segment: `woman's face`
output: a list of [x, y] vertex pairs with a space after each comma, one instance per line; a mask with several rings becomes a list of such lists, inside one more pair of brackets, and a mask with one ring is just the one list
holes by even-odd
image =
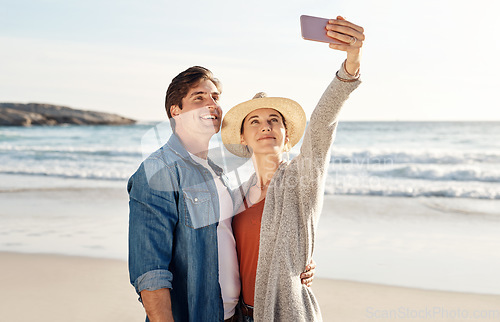
[[241, 143], [249, 146], [254, 154], [279, 154], [283, 153], [285, 145], [288, 141], [288, 139], [282, 117], [278, 111], [270, 108], [262, 108], [249, 113], [246, 117], [243, 124], [243, 132], [241, 135]]

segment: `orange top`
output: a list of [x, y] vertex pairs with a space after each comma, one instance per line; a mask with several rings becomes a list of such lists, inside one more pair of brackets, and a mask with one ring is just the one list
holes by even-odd
[[242, 289], [243, 300], [247, 305], [254, 306], [254, 298], [256, 274], [257, 265], [259, 250], [260, 232], [261, 222], [265, 199], [246, 209], [234, 217], [232, 223], [233, 232], [236, 242], [237, 251]]

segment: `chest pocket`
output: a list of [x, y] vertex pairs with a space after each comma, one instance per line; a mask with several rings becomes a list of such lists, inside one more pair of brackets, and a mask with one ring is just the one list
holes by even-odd
[[214, 205], [212, 203], [211, 194], [208, 190], [188, 189], [183, 189], [183, 193], [186, 204], [185, 223], [186, 226], [196, 229], [208, 226], [216, 222], [217, 220], [214, 209]]

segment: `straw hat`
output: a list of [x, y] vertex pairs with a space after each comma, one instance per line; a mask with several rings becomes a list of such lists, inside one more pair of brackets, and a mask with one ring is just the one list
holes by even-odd
[[255, 110], [263, 108], [271, 108], [280, 112], [283, 116], [285, 120], [289, 141], [292, 147], [299, 142], [304, 132], [306, 125], [306, 116], [304, 111], [298, 103], [290, 99], [278, 97], [266, 97], [267, 95], [261, 92], [256, 94], [253, 99], [239, 104], [230, 109], [226, 114], [222, 123], [222, 140], [226, 148], [235, 155], [241, 157], [250, 158], [251, 154], [247, 147], [241, 143], [240, 135], [242, 122], [248, 114]]

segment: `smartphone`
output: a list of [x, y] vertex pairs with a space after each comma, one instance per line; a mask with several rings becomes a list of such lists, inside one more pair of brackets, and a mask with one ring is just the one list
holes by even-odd
[[301, 15], [300, 19], [301, 27], [301, 31], [303, 39], [322, 42], [331, 43], [342, 44], [342, 42], [329, 37], [327, 34], [326, 26], [328, 23], [329, 19], [311, 16], [305, 15]]

